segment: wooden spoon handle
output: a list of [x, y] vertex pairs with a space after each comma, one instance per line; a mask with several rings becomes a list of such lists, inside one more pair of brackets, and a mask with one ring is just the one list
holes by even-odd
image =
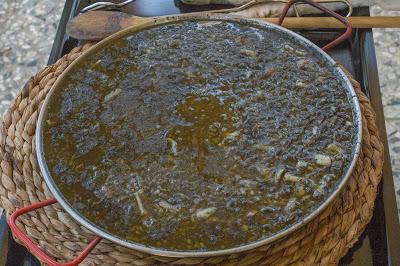
[[[306, 29], [325, 28], [347, 28], [344, 24], [332, 17], [300, 17], [302, 18], [294, 17], [286, 17], [282, 25], [287, 28], [302, 28]], [[400, 28], [400, 17], [390, 16], [372, 17], [358, 16], [353, 17], [348, 17], [349, 21], [353, 28]], [[277, 24], [279, 18], [258, 18], [272, 23]]]
[[138, 25], [142, 23], [149, 18], [134, 16], [124, 13], [120, 12], [106, 11], [91, 11], [86, 13], [80, 14], [68, 22], [66, 30], [69, 35], [74, 38], [80, 40], [100, 40], [105, 38], [120, 30], [133, 25]]
[[[127, 27], [140, 24], [147, 20], [155, 18], [133, 16], [125, 13], [106, 11], [92, 11], [79, 15], [67, 23], [67, 33], [72, 37], [81, 40], [100, 40], [105, 38], [118, 31]], [[305, 29], [328, 28], [344, 28], [343, 24], [334, 18], [328, 17], [287, 17], [284, 21], [283, 26], [287, 28], [300, 28]], [[350, 17], [349, 20], [353, 27], [354, 28], [400, 28], [400, 17]], [[279, 18], [260, 18], [258, 19], [277, 24]]]

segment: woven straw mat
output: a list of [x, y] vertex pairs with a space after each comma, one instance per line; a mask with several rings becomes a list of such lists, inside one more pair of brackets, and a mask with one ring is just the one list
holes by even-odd
[[[379, 139], [374, 113], [366, 96], [361, 92], [360, 85], [348, 74], [361, 103], [363, 123], [363, 140], [361, 152], [354, 171], [341, 196], [336, 198], [331, 205], [312, 221], [295, 232], [273, 243], [243, 253], [226, 256], [203, 258], [173, 258], [150, 255], [139, 252], [102, 240], [82, 264], [87, 265], [193, 265], [201, 264], [216, 265], [335, 265], [355, 243], [371, 219], [378, 186], [381, 178], [383, 162], [383, 146]], [[0, 168], [1, 173], [0, 194], [0, 202], [8, 216], [17, 209], [52, 197], [40, 173], [35, 153], [34, 136], [38, 114], [46, 95], [57, 78], [66, 68], [73, 61], [85, 50], [89, 48], [91, 43], [76, 48], [52, 65], [46, 67], [29, 80], [21, 92], [4, 115], [1, 131]], [[61, 262], [70, 260], [80, 252], [94, 235], [73, 220], [57, 203], [43, 209], [32, 212], [19, 218], [16, 224], [49, 254]]]

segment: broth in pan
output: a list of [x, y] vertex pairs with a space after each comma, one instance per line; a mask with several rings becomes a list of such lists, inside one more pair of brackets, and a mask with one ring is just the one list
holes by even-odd
[[268, 237], [300, 221], [324, 202], [340, 181], [350, 165], [354, 150], [356, 132], [351, 105], [341, 82], [324, 63], [297, 43], [273, 30], [267, 31], [231, 22], [208, 22], [202, 23], [187, 21], [152, 28], [121, 39], [93, 54], [65, 79], [62, 89], [55, 91], [47, 113], [44, 129], [44, 153], [50, 173], [69, 203], [83, 215], [114, 235], [143, 245], [173, 250], [213, 250], [231, 248]]

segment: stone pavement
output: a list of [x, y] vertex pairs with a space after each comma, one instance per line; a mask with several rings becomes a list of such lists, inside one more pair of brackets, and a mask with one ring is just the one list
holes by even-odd
[[[385, 115], [387, 133], [388, 137], [394, 180], [396, 188], [398, 210], [400, 215], [400, 29], [374, 29], [374, 35], [378, 66], [379, 76]], [[376, 16], [400, 16], [400, 11], [384, 11], [377, 7], [371, 7], [371, 13]]]
[[[18, 93], [28, 78], [35, 73], [46, 64], [62, 10], [65, 1], [43, 0], [0, 0], [0, 115], [4, 112], [12, 100]], [[398, 207], [400, 204], [400, 79], [400, 29], [374, 29], [379, 72], [384, 104], [393, 170], [396, 186]], [[383, 11], [376, 6], [370, 9], [374, 15], [400, 15], [400, 12], [391, 12]]]
[[11, 101], [17, 94], [28, 78], [34, 74], [41, 68], [46, 65], [64, 3], [64, 1], [42, 0], [0, 0], [0, 115], [4, 112]]

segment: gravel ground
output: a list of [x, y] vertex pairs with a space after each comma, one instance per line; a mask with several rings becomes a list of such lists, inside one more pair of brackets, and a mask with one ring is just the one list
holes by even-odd
[[[388, 139], [394, 180], [396, 189], [397, 203], [400, 216], [400, 81], [400, 29], [374, 29], [374, 35], [380, 83], [382, 94]], [[378, 7], [371, 7], [371, 13], [376, 16], [400, 16], [400, 11], [384, 11]]]
[[[28, 78], [34, 74], [46, 64], [62, 10], [65, 1], [41, 0], [0, 0], [0, 115], [4, 112], [12, 100], [18, 93]], [[383, 97], [392, 164], [397, 194], [397, 202], [400, 207], [400, 87], [400, 29], [375, 29], [374, 33], [379, 72]], [[400, 15], [400, 12], [391, 12], [383, 11], [376, 6], [370, 9], [374, 15]]]
[[64, 3], [64, 1], [40, 0], [0, 0], [0, 113], [2, 114], [28, 78], [34, 74], [42, 67], [46, 64], [57, 27]]

